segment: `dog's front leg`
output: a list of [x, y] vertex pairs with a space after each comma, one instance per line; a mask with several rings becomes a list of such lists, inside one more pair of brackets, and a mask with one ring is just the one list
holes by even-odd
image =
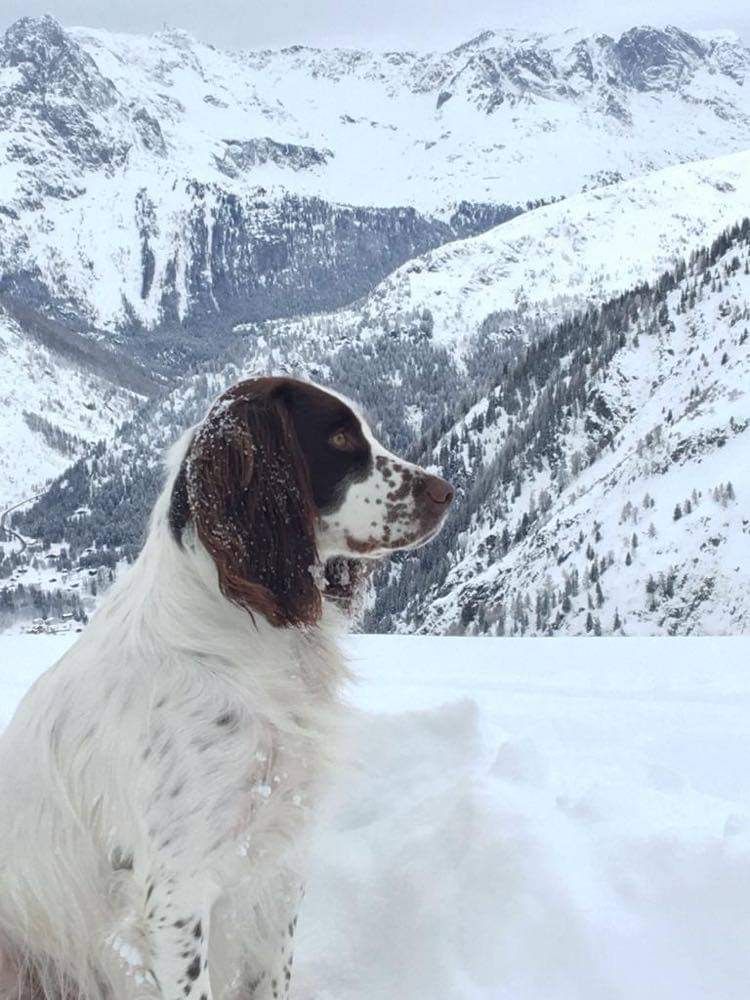
[[266, 886], [265, 892], [258, 896], [240, 886], [220, 898], [213, 911], [211, 957], [214, 976], [214, 996], [219, 1000], [286, 1000], [289, 996], [293, 970], [293, 951], [298, 909], [302, 894], [298, 887], [298, 876], [283, 873]]
[[294, 953], [294, 938], [297, 925], [298, 909], [304, 892], [303, 888], [288, 895], [282, 889], [281, 896], [288, 901], [288, 908], [279, 913], [269, 936], [269, 946], [261, 980], [257, 993], [252, 994], [254, 1000], [288, 1000], [290, 994]]
[[208, 963], [208, 943], [210, 912], [213, 900], [209, 891], [195, 878], [187, 878], [183, 875], [163, 873], [148, 880], [146, 890], [146, 917], [153, 975], [162, 1000], [211, 1000]]
[[283, 932], [279, 931], [278, 937], [270, 940], [271, 952], [263, 964], [264, 968], [249, 975], [242, 994], [243, 1000], [252, 1000], [288, 1000], [290, 995], [293, 959], [293, 938], [296, 921], [296, 916]]

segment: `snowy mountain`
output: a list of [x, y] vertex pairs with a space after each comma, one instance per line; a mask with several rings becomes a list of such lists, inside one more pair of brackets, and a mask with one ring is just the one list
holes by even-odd
[[[299, 178], [323, 168], [330, 154], [292, 140], [302, 126], [292, 127], [281, 105], [257, 96], [256, 79], [268, 75], [250, 68], [240, 56], [222, 55], [177, 33], [143, 39], [65, 31], [52, 18], [22, 19], [8, 29], [0, 45], [0, 177], [3, 181], [0, 220], [1, 293], [26, 301], [32, 299], [54, 314], [74, 315], [95, 329], [130, 333], [130, 349], [147, 357], [161, 347], [161, 362], [215, 353], [233, 322], [339, 305], [361, 294], [399, 263], [468, 229], [496, 224], [513, 211], [506, 205], [485, 206], [481, 211], [459, 206], [445, 221], [422, 216], [409, 203], [378, 205], [365, 186], [347, 205], [324, 185], [318, 192]], [[162, 336], [141, 344], [137, 334], [157, 326]], [[180, 344], [195, 333], [200, 344]]]
[[[628, 181], [586, 192], [523, 214], [474, 238], [451, 242], [401, 266], [380, 283], [362, 302], [320, 318], [320, 327], [366, 332], [399, 331], [427, 313], [432, 339], [445, 345], [458, 344], [473, 336], [498, 314], [512, 314], [546, 321], [593, 302], [600, 302], [641, 282], [648, 281], [743, 217], [750, 204], [750, 151], [668, 168]], [[275, 329], [294, 330], [294, 322], [280, 322]], [[309, 319], [295, 321], [299, 331], [309, 326]]]
[[465, 490], [458, 516], [424, 559], [406, 559], [380, 591], [373, 622], [410, 631], [527, 634], [623, 633], [628, 634], [733, 634], [750, 628], [750, 524], [747, 513], [750, 473], [746, 459], [750, 441], [750, 219], [660, 279], [570, 319], [537, 340], [432, 448], [432, 456]]
[[460, 356], [419, 328], [399, 333], [351, 329], [347, 336], [313, 316], [302, 336], [296, 324], [268, 339], [253, 328], [236, 346], [237, 358], [221, 370], [187, 379], [166, 397], [148, 404], [104, 449], [78, 460], [31, 509], [16, 514], [12, 524], [44, 557], [38, 569], [18, 575], [29, 559], [4, 566], [9, 583], [47, 587], [51, 576], [60, 581], [59, 552], [66, 564], [94, 578], [99, 590], [109, 570], [138, 552], [146, 516], [161, 482], [160, 452], [183, 428], [200, 417], [221, 387], [247, 372], [286, 369], [342, 388], [380, 417], [379, 432], [397, 449], [442, 469], [459, 487], [457, 506], [441, 536], [419, 555], [396, 559], [380, 577], [366, 623], [369, 629], [455, 633], [559, 634], [606, 631], [633, 633], [723, 633], [746, 629], [750, 623], [750, 591], [742, 567], [750, 552], [743, 497], [750, 488], [742, 461], [750, 419], [747, 396], [750, 355], [750, 222], [746, 221], [656, 279], [556, 323], [530, 325], [512, 314], [468, 339]]
[[[519, 202], [574, 192], [616, 174], [631, 176], [659, 166], [745, 147], [750, 125], [750, 102], [747, 77], [750, 55], [739, 40], [725, 33], [695, 37], [672, 27], [664, 29], [634, 28], [617, 39], [572, 31], [556, 36], [489, 31], [448, 52], [429, 54], [310, 49], [298, 45], [279, 51], [222, 54], [180, 32], [165, 32], [147, 40], [79, 30], [71, 35], [123, 95], [127, 93], [159, 123], [164, 140], [184, 170], [209, 172], [197, 179], [210, 180], [215, 168], [232, 177], [256, 170], [257, 184], [270, 185], [293, 172], [296, 192], [351, 204], [412, 205], [427, 213], [442, 211], [461, 198], [476, 202]], [[289, 145], [286, 153], [253, 152], [259, 138]]]
[[[744, 426], [744, 350], [746, 227], [700, 251], [745, 216], [750, 198], [750, 52], [728, 34], [691, 36], [676, 29], [633, 29], [617, 39], [571, 32], [557, 37], [489, 32], [449, 52], [431, 55], [286, 49], [280, 52], [223, 53], [172, 30], [148, 38], [61, 27], [53, 18], [21, 19], [0, 43], [0, 310], [6, 362], [1, 374], [8, 428], [0, 448], [6, 508], [57, 476], [37, 501], [6, 518], [17, 534], [0, 543], [0, 626], [42, 610], [81, 615], [138, 547], [161, 476], [160, 453], [229, 381], [249, 372], [286, 369], [347, 391], [375, 414], [392, 448], [443, 466], [461, 488], [450, 527], [419, 561], [404, 557], [382, 576], [367, 627], [435, 632], [726, 631], [746, 627], [750, 598], [730, 562], [743, 538], [740, 477], [718, 474]], [[659, 509], [621, 552], [625, 520], [643, 519], [646, 492]], [[669, 447], [658, 472], [647, 455]]]
[[634, 28], [618, 39], [570, 32], [558, 37], [489, 32], [447, 53], [328, 51], [295, 47], [277, 52], [220, 52], [174, 30], [146, 38], [82, 29], [64, 31], [53, 18], [23, 18], [8, 29], [0, 45], [1, 288], [75, 313], [99, 329], [130, 331], [158, 328], [164, 336], [191, 324], [205, 344], [210, 324], [224, 330], [233, 323], [341, 305], [363, 293], [397, 264], [449, 239], [502, 221], [515, 206], [566, 195], [672, 164], [744, 149], [750, 143], [750, 52], [727, 34], [692, 36], [676, 29]]

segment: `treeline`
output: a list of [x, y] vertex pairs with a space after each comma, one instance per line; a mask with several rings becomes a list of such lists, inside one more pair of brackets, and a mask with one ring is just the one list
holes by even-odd
[[23, 418], [28, 427], [34, 432], [39, 434], [51, 448], [66, 457], [72, 457], [80, 452], [85, 446], [84, 440], [76, 435], [65, 431], [39, 414], [29, 411], [23, 411]]
[[[527, 536], [550, 502], [549, 494], [541, 504], [533, 499], [517, 520], [510, 520], [523, 485], [546, 467], [555, 493], [561, 492], [586, 467], [595, 461], [619, 430], [618, 419], [597, 390], [599, 377], [631, 336], [657, 334], [671, 323], [666, 298], [688, 278], [699, 285], [719, 260], [726, 260], [733, 247], [747, 256], [750, 243], [750, 219], [724, 232], [708, 249], [699, 250], [651, 283], [643, 284], [605, 304], [566, 319], [525, 346], [514, 361], [501, 360], [488, 352], [483, 355], [485, 372], [497, 383], [488, 394], [479, 393], [456, 408], [454, 428], [440, 437], [428, 432], [414, 453], [419, 460], [429, 462], [435, 453], [445, 474], [460, 486], [456, 505], [441, 536], [418, 554], [397, 557], [397, 567], [381, 573], [373, 606], [364, 621], [366, 630], [389, 632], [400, 622], [419, 627], [432, 599], [444, 595], [447, 575], [463, 554], [466, 531], [487, 513], [493, 522], [506, 521], [501, 534], [488, 534], [483, 548], [496, 563]], [[565, 435], [584, 418], [586, 446], [570, 454], [562, 446]], [[461, 625], [465, 626], [483, 613], [484, 595], [480, 588], [461, 610]], [[501, 440], [485, 455], [482, 435], [500, 419], [505, 424]], [[483, 402], [485, 407], [469, 422], [464, 421], [467, 411]], [[544, 621], [552, 605], [549, 594], [541, 596]], [[522, 627], [527, 620], [516, 606], [513, 617]], [[740, 265], [739, 258], [728, 266], [735, 271]]]
[[33, 618], [52, 619], [61, 619], [68, 617], [79, 623], [88, 622], [88, 617], [79, 594], [74, 590], [59, 590], [50, 591], [34, 585], [27, 586], [19, 582], [16, 586], [0, 588], [0, 629], [6, 628], [19, 621]]

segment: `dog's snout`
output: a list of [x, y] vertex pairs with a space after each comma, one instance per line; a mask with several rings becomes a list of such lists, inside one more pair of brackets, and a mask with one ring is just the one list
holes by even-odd
[[454, 490], [451, 484], [439, 477], [430, 475], [426, 477], [424, 488], [425, 497], [433, 504], [439, 507], [447, 507], [451, 502], [454, 496]]

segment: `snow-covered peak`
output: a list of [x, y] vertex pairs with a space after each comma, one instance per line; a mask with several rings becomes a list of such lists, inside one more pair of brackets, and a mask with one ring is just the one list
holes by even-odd
[[[628, 176], [671, 163], [745, 148], [750, 140], [750, 88], [745, 85], [750, 56], [740, 41], [722, 33], [691, 35], [677, 28], [636, 27], [616, 38], [573, 29], [553, 35], [490, 30], [449, 51], [432, 53], [291, 47], [282, 50], [220, 51], [173, 27], [145, 37], [83, 28], [64, 30], [52, 17], [20, 19], [6, 31], [0, 52], [0, 87], [11, 153], [18, 143], [27, 142], [25, 177], [39, 173], [44, 144], [31, 148], [32, 122], [25, 122], [24, 135], [16, 141], [12, 111], [41, 93], [56, 94], [93, 130], [112, 135], [110, 162], [159, 171], [167, 147], [171, 172], [209, 182], [216, 179], [225, 144], [259, 139], [332, 151], [324, 169], [306, 171], [290, 182], [297, 192], [354, 204], [408, 204], [434, 212], [462, 199], [509, 203], [574, 192], [606, 172]], [[280, 179], [278, 163], [270, 173], [256, 168], [252, 180], [264, 184]], [[78, 168], [84, 161], [70, 142], [68, 151]], [[92, 117], [106, 108], [106, 122]], [[99, 170], [97, 156], [88, 165]]]
[[3, 103], [6, 112], [13, 103], [35, 108], [42, 117], [50, 103], [89, 112], [107, 110], [116, 103], [118, 95], [112, 82], [101, 74], [95, 62], [70, 33], [65, 31], [57, 20], [48, 15], [39, 18], [25, 17], [17, 21], [8, 28], [0, 43], [0, 67], [15, 72], [7, 73], [0, 80], [7, 85]]

